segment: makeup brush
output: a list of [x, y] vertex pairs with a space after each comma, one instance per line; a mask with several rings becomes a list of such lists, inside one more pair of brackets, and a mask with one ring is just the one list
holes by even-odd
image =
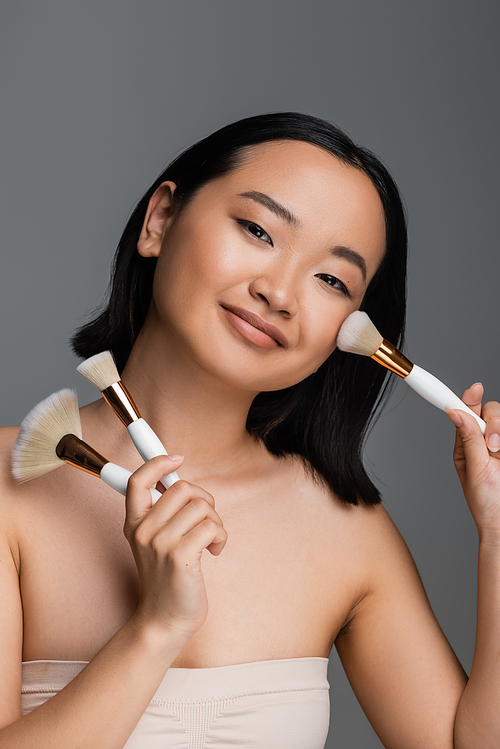
[[349, 315], [341, 326], [337, 339], [338, 348], [344, 351], [371, 357], [380, 364], [404, 379], [406, 383], [425, 399], [442, 410], [455, 409], [464, 411], [473, 416], [478, 423], [484, 435], [486, 423], [478, 416], [456, 395], [445, 385], [430, 373], [409, 361], [396, 347], [385, 339], [378, 331], [366, 313], [358, 310]]
[[[133, 442], [144, 461], [160, 455], [169, 455], [154, 431], [142, 417], [130, 394], [121, 380], [112, 355], [110, 351], [104, 351], [91, 357], [79, 365], [77, 369], [90, 383], [100, 391], [104, 399], [126, 427]], [[162, 477], [161, 482], [166, 489], [180, 479], [176, 471]]]
[[[22, 482], [35, 478], [62, 466], [65, 462], [73, 466], [100, 478], [112, 488], [125, 496], [131, 472], [120, 466], [110, 462], [81, 439], [82, 432], [76, 392], [68, 389], [64, 389], [49, 396], [34, 407], [26, 416], [21, 424], [19, 433], [12, 450], [12, 472], [15, 479]], [[162, 495], [155, 489], [151, 489], [153, 503]]]

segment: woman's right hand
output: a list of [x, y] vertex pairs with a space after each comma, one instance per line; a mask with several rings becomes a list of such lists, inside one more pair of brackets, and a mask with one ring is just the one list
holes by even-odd
[[215, 510], [214, 498], [205, 490], [182, 479], [167, 489], [153, 507], [150, 490], [163, 476], [177, 469], [182, 463], [183, 457], [170, 455], [153, 458], [133, 473], [129, 480], [126, 498], [126, 515], [124, 533], [131, 546], [138, 570], [141, 587], [140, 601], [135, 616], [143, 623], [171, 631], [187, 642], [202, 626], [208, 614], [208, 603], [201, 565], [202, 552], [205, 547], [214, 555], [219, 555], [227, 542], [227, 535], [220, 517]]

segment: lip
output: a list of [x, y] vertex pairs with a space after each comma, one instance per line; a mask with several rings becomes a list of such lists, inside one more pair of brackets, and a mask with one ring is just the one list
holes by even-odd
[[[222, 307], [225, 311], [231, 313], [270, 338], [280, 347], [287, 348], [289, 344], [285, 335], [274, 325], [265, 321], [258, 315], [247, 310], [230, 305], [224, 304]], [[264, 340], [260, 342], [258, 339], [252, 341], [251, 332], [249, 330], [250, 336], [245, 335], [246, 331], [244, 329], [239, 331], [242, 335], [263, 348], [269, 348]], [[227, 316], [230, 322], [232, 322], [229, 316]]]

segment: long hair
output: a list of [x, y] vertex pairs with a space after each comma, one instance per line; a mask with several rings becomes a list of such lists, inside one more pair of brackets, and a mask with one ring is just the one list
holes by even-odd
[[[126, 225], [115, 255], [107, 303], [89, 322], [78, 329], [71, 340], [74, 352], [83, 359], [107, 349], [113, 352], [119, 371], [123, 369], [135, 340], [143, 324], [151, 301], [156, 259], [140, 257], [137, 244], [150, 198], [164, 181], [173, 181], [177, 186], [174, 197], [181, 211], [202, 186], [236, 168], [249, 147], [274, 140], [299, 140], [319, 146], [341, 161], [365, 173], [377, 189], [385, 214], [386, 244], [384, 257], [364, 296], [361, 307], [386, 338], [401, 348], [403, 343], [405, 315], [407, 238], [405, 212], [397, 186], [380, 160], [367, 149], [355, 145], [349, 137], [333, 124], [308, 115], [290, 112], [261, 115], [244, 119], [220, 129], [189, 148], [168, 165], [140, 200]], [[297, 384], [282, 390], [260, 393], [254, 400], [248, 414], [246, 429], [277, 456], [296, 455], [301, 457], [314, 476], [322, 478], [340, 499], [351, 504], [380, 502], [380, 493], [366, 473], [362, 459], [362, 447], [368, 428], [379, 411], [390, 384], [386, 370], [368, 358], [345, 353], [336, 349], [316, 372]]]

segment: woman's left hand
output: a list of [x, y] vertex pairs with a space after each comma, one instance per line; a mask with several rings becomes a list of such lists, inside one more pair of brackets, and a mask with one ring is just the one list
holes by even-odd
[[472, 416], [457, 409], [447, 411], [448, 416], [454, 424], [457, 430], [453, 459], [468, 505], [480, 534], [492, 534], [500, 540], [500, 404], [496, 402], [488, 402], [481, 409], [481, 401], [484, 390], [482, 384], [476, 383], [466, 390], [462, 398], [463, 402], [486, 421], [486, 429], [484, 437], [479, 426]]

